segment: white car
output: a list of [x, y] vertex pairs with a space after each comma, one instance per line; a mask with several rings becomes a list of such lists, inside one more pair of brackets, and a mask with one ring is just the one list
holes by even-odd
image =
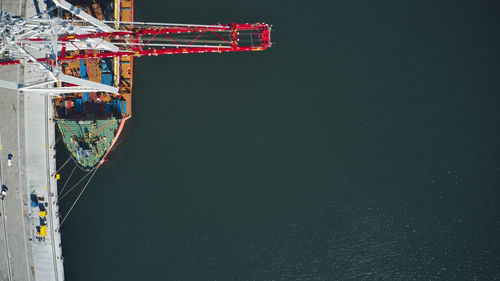
[[9, 154], [8, 157], [8, 166], [11, 167], [13, 163], [12, 157], [13, 159], [12, 154]]

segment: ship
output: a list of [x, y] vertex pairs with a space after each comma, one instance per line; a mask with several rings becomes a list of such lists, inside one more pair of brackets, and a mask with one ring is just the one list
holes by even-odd
[[[120, 136], [127, 119], [131, 118], [132, 114], [133, 56], [123, 56], [114, 58], [95, 58], [75, 60], [62, 64], [62, 71], [67, 75], [77, 77], [111, 86], [118, 87], [120, 93], [114, 94], [103, 92], [86, 92], [66, 94], [54, 100], [55, 112], [55, 119], [59, 136], [77, 166], [84, 171], [90, 171], [102, 164]], [[133, 22], [133, 0], [106, 0], [92, 3], [76, 1], [68, 1], [72, 4], [100, 20], [115, 21], [119, 18], [121, 22]], [[65, 19], [73, 19], [73, 14], [60, 9], [58, 17]], [[67, 52], [69, 56], [78, 55], [80, 50]], [[121, 24], [123, 25], [116, 28], [129, 29], [133, 26]]]

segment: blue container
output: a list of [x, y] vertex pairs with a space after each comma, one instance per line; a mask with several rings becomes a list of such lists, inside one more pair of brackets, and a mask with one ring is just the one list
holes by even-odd
[[33, 202], [33, 200], [30, 204], [31, 207], [37, 207], [38, 205], [38, 203], [37, 202]]
[[110, 73], [102, 73], [101, 82], [103, 84], [111, 86], [113, 85], [113, 75]]
[[116, 110], [119, 115], [121, 113], [120, 102], [119, 100], [116, 100], [114, 101]]
[[111, 60], [109, 59], [102, 59], [101, 62], [101, 71], [104, 73], [110, 73], [111, 71]]
[[108, 114], [110, 114], [111, 106], [109, 103], [106, 103], [106, 114], [110, 115]]
[[83, 95], [83, 100], [84, 102], [88, 102], [89, 100], [89, 93], [88, 92], [84, 92]]
[[122, 111], [121, 111], [123, 116], [124, 115], [126, 114], [126, 109], [127, 109], [126, 105], [126, 101], [123, 101], [122, 104]]
[[81, 78], [88, 79], [87, 69], [86, 66], [85, 61], [84, 59], [80, 59], [80, 68]]
[[83, 108], [83, 100], [79, 98], [74, 101], [76, 101], [75, 104], [75, 111], [78, 112], [82, 112]]

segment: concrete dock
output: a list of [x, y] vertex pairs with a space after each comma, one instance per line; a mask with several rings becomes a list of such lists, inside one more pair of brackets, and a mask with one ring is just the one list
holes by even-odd
[[[59, 211], [56, 203], [57, 191], [55, 152], [55, 129], [53, 121], [53, 106], [49, 97], [41, 94], [21, 94], [12, 90], [0, 89], [0, 183], [8, 187], [8, 193], [5, 199], [0, 201], [0, 280], [20, 280], [25, 281], [44, 280], [64, 280], [64, 275], [60, 232], [57, 231], [59, 224]], [[0, 10], [13, 14], [28, 17], [35, 15], [37, 8], [44, 11], [45, 5], [43, 1], [23, 0], [0, 0]], [[3, 66], [0, 70], [0, 79], [20, 83], [26, 83], [37, 81], [38, 72], [30, 66]], [[39, 233], [42, 224], [47, 224], [47, 235], [43, 238]], [[31, 206], [30, 202], [34, 194], [38, 199], [38, 206]], [[9, 154], [12, 155], [13, 163], [10, 167], [7, 161]], [[40, 208], [46, 208], [47, 216], [40, 215]]]

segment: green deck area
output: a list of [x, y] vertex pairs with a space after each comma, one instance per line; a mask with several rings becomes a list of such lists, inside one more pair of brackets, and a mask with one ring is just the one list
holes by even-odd
[[84, 170], [91, 170], [97, 166], [111, 146], [118, 129], [121, 119], [110, 118], [105, 120], [84, 120], [80, 121], [74, 120], [58, 120], [57, 125], [63, 141], [77, 164]]

